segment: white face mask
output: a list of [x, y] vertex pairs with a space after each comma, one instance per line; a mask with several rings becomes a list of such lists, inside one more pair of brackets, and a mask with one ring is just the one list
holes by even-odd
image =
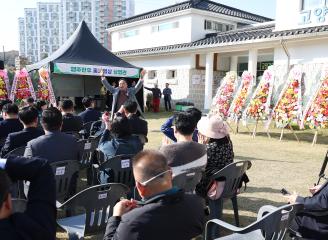
[[157, 175], [143, 182], [141, 182], [139, 183], [143, 186], [145, 186], [150, 182], [163, 175], [167, 173], [173, 171], [170, 169], [165, 171], [161, 173], [160, 173]]

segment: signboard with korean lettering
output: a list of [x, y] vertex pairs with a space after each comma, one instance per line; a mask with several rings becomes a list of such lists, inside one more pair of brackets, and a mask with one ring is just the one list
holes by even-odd
[[118, 67], [102, 66], [87, 65], [79, 64], [59, 63], [55, 63], [54, 66], [54, 70], [53, 72], [57, 74], [66, 74], [79, 75], [98, 76], [100, 75], [100, 71], [103, 70], [106, 77], [111, 77], [135, 78], [139, 78], [139, 69], [133, 68], [122, 68]]
[[312, 9], [300, 11], [300, 20], [299, 25], [316, 24], [327, 24], [328, 16], [328, 8], [325, 6], [321, 6], [323, 7], [319, 7]]

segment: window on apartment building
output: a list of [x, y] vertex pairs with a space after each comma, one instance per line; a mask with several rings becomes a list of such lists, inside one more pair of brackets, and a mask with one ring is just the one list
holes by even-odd
[[139, 34], [139, 30], [135, 29], [136, 30], [131, 30], [123, 32], [120, 32], [119, 36], [121, 37], [119, 38], [126, 38], [136, 36]]
[[174, 22], [163, 23], [156, 25], [152, 26], [152, 32], [158, 32], [167, 30], [172, 29], [179, 28], [179, 22], [178, 21]]
[[177, 71], [175, 70], [168, 70], [166, 76], [167, 74], [166, 78], [169, 79], [175, 79], [177, 75]]
[[148, 79], [155, 79], [157, 76], [157, 71], [153, 70], [149, 71], [148, 72]]
[[302, 0], [302, 10], [307, 10], [312, 9], [318, 7], [327, 6], [328, 4], [328, 0]]

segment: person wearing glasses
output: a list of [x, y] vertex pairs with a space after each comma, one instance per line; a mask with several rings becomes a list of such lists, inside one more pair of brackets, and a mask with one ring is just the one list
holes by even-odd
[[157, 151], [153, 150], [145, 150], [136, 155], [133, 161], [133, 172], [135, 179], [138, 192], [142, 199], [140, 202], [133, 200], [122, 200], [116, 204], [113, 210], [113, 216], [109, 218], [105, 234], [103, 240], [134, 240], [138, 239], [149, 240], [166, 240], [170, 239], [189, 240], [201, 234], [203, 230], [204, 222], [204, 211], [201, 199], [195, 195], [185, 194], [183, 190], [177, 188], [172, 186], [172, 174], [171, 170], [167, 164], [167, 160], [164, 155]]

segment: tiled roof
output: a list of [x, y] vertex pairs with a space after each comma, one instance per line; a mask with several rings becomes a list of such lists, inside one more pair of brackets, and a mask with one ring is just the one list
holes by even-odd
[[328, 25], [296, 29], [281, 31], [274, 31], [275, 25], [273, 24], [266, 24], [268, 25], [247, 27], [244, 28], [226, 32], [213, 34], [209, 34], [203, 39], [189, 43], [178, 44], [141, 49], [131, 50], [118, 52], [114, 53], [119, 56], [142, 55], [149, 54], [162, 53], [181, 50], [195, 49], [203, 47], [218, 46], [228, 44], [241, 44], [246, 41], [262, 39], [269, 39], [276, 40], [274, 39], [290, 36], [298, 37], [305, 36], [309, 34], [318, 33], [328, 33]]
[[138, 21], [151, 18], [176, 12], [192, 8], [226, 15], [240, 18], [257, 22], [263, 22], [272, 21], [272, 19], [244, 11], [234, 8], [215, 2], [207, 0], [190, 0], [166, 7], [138, 15], [128, 18], [114, 22], [108, 24], [108, 28], [117, 26]]

